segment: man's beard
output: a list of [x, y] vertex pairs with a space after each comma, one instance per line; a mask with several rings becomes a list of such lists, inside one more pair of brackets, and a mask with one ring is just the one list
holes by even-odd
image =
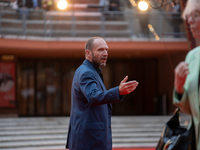
[[101, 57], [99, 61], [97, 58], [98, 57], [95, 57], [92, 53], [92, 62], [98, 67], [102, 67], [106, 66], [106, 62], [104, 63], [102, 63], [100, 62], [102, 58], [103, 58], [105, 57]]

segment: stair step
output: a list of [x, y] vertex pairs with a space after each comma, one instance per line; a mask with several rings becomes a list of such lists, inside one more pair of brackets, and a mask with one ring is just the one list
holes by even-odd
[[[0, 150], [27, 149], [39, 149], [43, 150], [48, 149], [65, 149], [66, 140], [68, 129], [69, 117], [26, 117], [24, 118], [0, 118]], [[166, 121], [168, 121], [171, 116], [112, 116], [112, 130], [113, 148], [127, 148], [136, 147], [145, 148], [150, 147], [154, 148], [159, 140], [162, 130]], [[180, 124], [184, 125], [185, 121], [190, 121], [190, 116], [184, 115], [180, 115], [181, 119]]]

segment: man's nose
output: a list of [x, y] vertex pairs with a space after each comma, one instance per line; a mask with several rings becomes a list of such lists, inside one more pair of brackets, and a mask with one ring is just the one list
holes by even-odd
[[108, 56], [108, 54], [107, 50], [104, 50], [103, 54], [104, 56]]

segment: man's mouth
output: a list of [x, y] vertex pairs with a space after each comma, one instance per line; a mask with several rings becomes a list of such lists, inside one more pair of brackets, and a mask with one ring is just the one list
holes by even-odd
[[100, 60], [106, 61], [107, 59], [108, 58], [103, 58]]

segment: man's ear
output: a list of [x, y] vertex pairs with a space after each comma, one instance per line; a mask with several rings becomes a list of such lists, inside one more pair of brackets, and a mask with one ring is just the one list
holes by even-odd
[[91, 58], [91, 51], [90, 50], [86, 50], [85, 52], [87, 57]]

